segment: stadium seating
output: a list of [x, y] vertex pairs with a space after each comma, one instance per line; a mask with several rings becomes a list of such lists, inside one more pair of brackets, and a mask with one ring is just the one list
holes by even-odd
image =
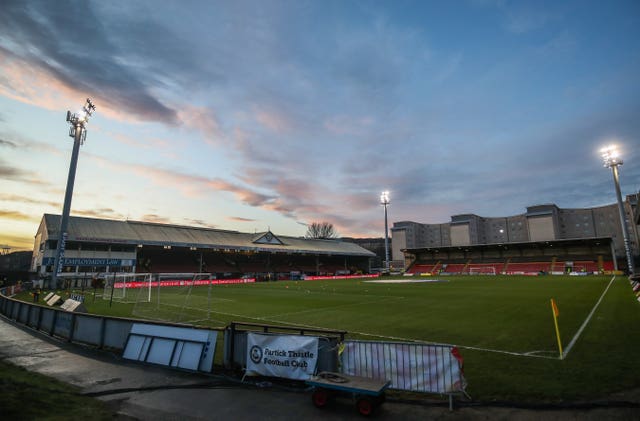
[[614, 271], [614, 265], [612, 261], [603, 261], [600, 268], [597, 261], [584, 259], [583, 258], [569, 261], [557, 260], [553, 258], [548, 261], [534, 260], [525, 257], [504, 259], [495, 259], [487, 261], [474, 261], [470, 260], [464, 263], [459, 260], [449, 262], [445, 261], [431, 262], [420, 261], [413, 264], [405, 273], [410, 275], [425, 274], [436, 274], [440, 273], [449, 274], [513, 274], [537, 275], [543, 273], [565, 274], [569, 267], [575, 272], [598, 273], [602, 271]]
[[467, 265], [466, 263], [450, 263], [448, 264], [443, 264], [442, 266], [441, 273], [456, 274], [463, 274]]
[[436, 273], [436, 269], [439, 265], [439, 263], [435, 263], [437, 264], [414, 264], [406, 273], [414, 274], [429, 273]]
[[567, 268], [571, 268], [571, 271], [576, 272], [599, 273], [600, 269], [597, 262], [593, 261], [586, 261], [581, 260], [577, 261], [566, 262], [562, 261], [555, 262], [552, 268], [552, 272], [566, 272]]
[[588, 272], [589, 273], [599, 272], [599, 268], [597, 262], [593, 261], [574, 261], [574, 271]]

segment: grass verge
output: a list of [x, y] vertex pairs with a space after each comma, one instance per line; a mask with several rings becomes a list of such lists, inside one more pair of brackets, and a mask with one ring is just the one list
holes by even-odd
[[85, 420], [89, 419], [96, 421], [116, 419], [116, 414], [105, 403], [100, 400], [80, 395], [77, 388], [40, 374], [28, 371], [23, 368], [4, 361], [0, 361], [0, 404], [2, 419], [9, 420]]

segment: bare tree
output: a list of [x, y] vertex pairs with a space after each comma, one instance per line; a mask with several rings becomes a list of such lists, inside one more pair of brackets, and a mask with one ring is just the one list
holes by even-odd
[[328, 239], [337, 238], [338, 234], [335, 230], [333, 224], [326, 222], [314, 222], [309, 224], [305, 237], [311, 239]]

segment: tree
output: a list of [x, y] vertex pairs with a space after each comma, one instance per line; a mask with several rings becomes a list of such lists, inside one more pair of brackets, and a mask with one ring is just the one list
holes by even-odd
[[314, 222], [309, 224], [305, 237], [311, 239], [328, 239], [337, 238], [338, 234], [335, 230], [332, 223], [327, 222]]

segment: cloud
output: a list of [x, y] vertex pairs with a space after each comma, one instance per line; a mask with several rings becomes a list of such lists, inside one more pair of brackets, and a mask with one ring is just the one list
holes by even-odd
[[[394, 7], [382, 5], [289, 3], [219, 3], [213, 13], [175, 3], [135, 2], [79, 2], [71, 13], [52, 1], [5, 1], [0, 19], [0, 95], [59, 112], [91, 95], [98, 108], [92, 127], [106, 137], [133, 147], [108, 159], [93, 154], [94, 161], [163, 190], [171, 189], [188, 198], [218, 198], [232, 195], [230, 202], [261, 209], [295, 220], [329, 220], [342, 232], [379, 232], [382, 223], [377, 198], [381, 189], [391, 189], [394, 215], [406, 219], [447, 218], [459, 212], [496, 213], [501, 206], [518, 213], [533, 201], [590, 200], [583, 183], [599, 195], [610, 189], [610, 180], [592, 168], [591, 140], [608, 132], [635, 140], [637, 113], [637, 64], [625, 65], [632, 53], [610, 62], [619, 72], [602, 73], [597, 66], [584, 66], [583, 60], [608, 63], [607, 56], [596, 51], [605, 39], [587, 47], [601, 56], [589, 56], [579, 43], [592, 38], [574, 23], [552, 28], [567, 6], [540, 8], [499, 0], [471, 0], [474, 4], [498, 10], [483, 10], [477, 24], [490, 37], [470, 41], [464, 30], [453, 37], [441, 30], [431, 6], [412, 9], [412, 21]], [[36, 168], [6, 159], [0, 162], [0, 178], [37, 184]], [[0, 149], [11, 152], [15, 147], [61, 153], [56, 147], [0, 133]], [[213, 168], [202, 165], [202, 147], [213, 146], [226, 162]], [[639, 179], [631, 156], [622, 169], [623, 181]], [[601, 111], [623, 96], [628, 113]], [[636, 38], [623, 31], [614, 50], [635, 51], [621, 40]], [[494, 43], [492, 37], [500, 26], [513, 34]], [[458, 8], [460, 22], [466, 21], [470, 11]], [[256, 222], [251, 218], [231, 217], [235, 222]], [[544, 29], [543, 36], [523, 36]], [[627, 149], [640, 151], [630, 140]], [[221, 166], [226, 175], [214, 175]]]
[[193, 225], [208, 228], [214, 229], [218, 227], [217, 226], [213, 224], [211, 224], [199, 219], [196, 219], [184, 218], [184, 220], [188, 225], [193, 226]]
[[39, 217], [34, 217], [31, 215], [26, 214], [19, 211], [3, 209], [0, 209], [0, 218], [12, 220], [17, 221], [36, 221], [40, 219]]
[[195, 128], [203, 134], [206, 141], [211, 144], [216, 144], [223, 136], [218, 120], [213, 111], [207, 108], [188, 105], [183, 105], [178, 113], [178, 118], [184, 126]]
[[[148, 80], [136, 71], [136, 67], [123, 63], [122, 50], [110, 40], [104, 15], [97, 16], [92, 4], [84, 2], [74, 4], [74, 13], [60, 13], [60, 5], [46, 1], [25, 3], [18, 1], [8, 1], [3, 4], [3, 12], [0, 16], [0, 26], [4, 27], [1, 49], [6, 81], [1, 87], [3, 94], [22, 101], [43, 106], [59, 108], [51, 103], [53, 99], [59, 105], [60, 93], [67, 99], [71, 97], [83, 97], [85, 92], [91, 92], [97, 104], [110, 109], [115, 114], [131, 113], [144, 120], [162, 122], [166, 124], [177, 124], [177, 112], [164, 104], [153, 94]], [[29, 77], [25, 78], [21, 72], [26, 72]]]
[[71, 211], [75, 215], [86, 217], [103, 219], [108, 219], [123, 220], [125, 219], [124, 215], [117, 211], [111, 208], [100, 208], [96, 209], [91, 209], [79, 210], [75, 209]]
[[0, 200], [5, 201], [27, 204], [47, 205], [51, 207], [61, 208], [62, 204], [58, 202], [52, 201], [41, 200], [33, 197], [11, 194], [0, 193]]
[[265, 109], [257, 109], [254, 113], [257, 121], [264, 126], [268, 128], [274, 132], [281, 133], [291, 130], [293, 126], [293, 122], [290, 121], [287, 115], [274, 109], [269, 110]]
[[18, 146], [17, 144], [11, 141], [0, 139], [0, 147], [8, 147], [14, 149]]
[[155, 214], [145, 214], [141, 216], [141, 221], [146, 222], [164, 224], [171, 224], [171, 220], [168, 218]]
[[34, 185], [45, 186], [50, 186], [49, 182], [39, 179], [37, 175], [33, 172], [24, 170], [21, 168], [7, 164], [0, 159], [0, 179], [3, 179], [11, 181]]
[[108, 138], [113, 139], [127, 146], [131, 146], [140, 149], [157, 151], [159, 150], [166, 151], [171, 146], [171, 142], [165, 139], [134, 136], [126, 134], [114, 132], [109, 130], [100, 129]]
[[9, 247], [10, 247], [12, 252], [19, 251], [25, 251], [33, 249], [34, 241], [33, 236], [29, 235], [24, 236], [11, 234], [0, 234], [0, 243]]
[[115, 168], [120, 172], [131, 172], [162, 187], [171, 187], [179, 191], [187, 197], [200, 197], [220, 191], [232, 193], [242, 203], [256, 207], [264, 206], [274, 200], [274, 196], [258, 192], [228, 181], [218, 178], [212, 178], [188, 174], [172, 170], [160, 168], [156, 166], [136, 165], [112, 161], [98, 156], [84, 153], [105, 166]]
[[226, 218], [231, 221], [242, 222], [256, 222], [256, 219], [239, 217], [237, 216], [233, 216]]

